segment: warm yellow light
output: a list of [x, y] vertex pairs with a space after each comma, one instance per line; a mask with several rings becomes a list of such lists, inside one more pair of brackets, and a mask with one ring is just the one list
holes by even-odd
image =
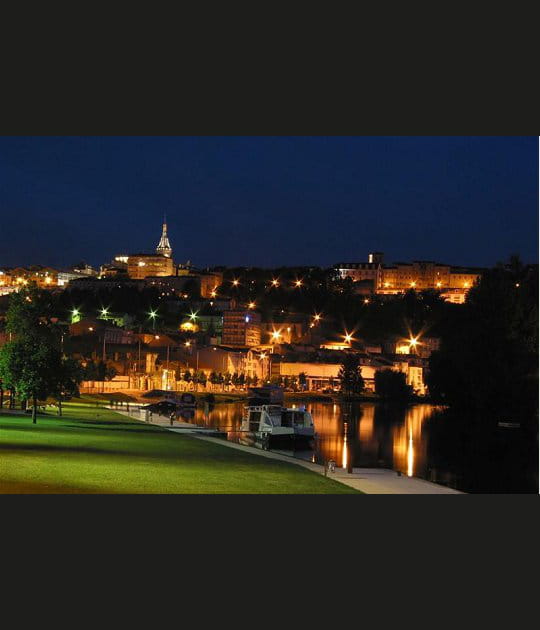
[[272, 339], [273, 339], [277, 340], [281, 335], [280, 331], [273, 331], [272, 334]]
[[416, 282], [414, 281], [410, 283], [411, 288], [412, 287], [415, 287], [416, 286]]
[[517, 288], [521, 285], [518, 283], [516, 283], [515, 286]]
[[238, 286], [239, 282], [237, 279], [234, 279], [232, 282], [232, 283], [234, 286]]
[[436, 283], [437, 288], [438, 287], [441, 287], [442, 285], [442, 284], [440, 281]]
[[387, 282], [384, 282], [384, 287], [386, 287], [386, 288], [390, 286], [391, 285]]
[[161, 339], [160, 338], [160, 336], [159, 335], [155, 335], [154, 339], [155, 338], [157, 340]]
[[248, 308], [251, 309], [255, 308], [256, 304], [253, 302], [251, 302], [248, 304]]
[[367, 304], [369, 303], [369, 299], [365, 298], [367, 299], [364, 299], [364, 303]]
[[138, 264], [139, 267], [142, 267], [146, 265], [147, 264], [143, 261], [139, 261]]
[[215, 293], [217, 292], [213, 291], [211, 293], [211, 297], [214, 298], [215, 298], [217, 294]]
[[296, 280], [295, 282], [295, 286], [297, 287], [301, 287], [302, 285], [302, 280]]
[[411, 346], [415, 346], [419, 343], [418, 342], [417, 338], [411, 338], [409, 341], [409, 342]]
[[45, 282], [48, 284], [50, 284], [52, 281], [53, 280], [49, 277], [46, 277]]
[[186, 341], [185, 344], [186, 347], [190, 347], [191, 343], [188, 341]]
[[90, 328], [87, 330], [92, 331], [94, 330], [93, 327], [88, 327]]
[[266, 354], [262, 353], [260, 356], [260, 359], [266, 359]]
[[315, 320], [318, 321], [322, 318], [321, 317], [319, 314], [316, 314], [314, 317]]
[[465, 288], [468, 288], [469, 286], [469, 282], [465, 282], [464, 285]]
[[346, 343], [350, 343], [351, 342], [353, 338], [351, 334], [346, 333], [344, 336], [345, 341]]
[[279, 281], [277, 279], [273, 279], [271, 282], [272, 285], [276, 287], [279, 286]]

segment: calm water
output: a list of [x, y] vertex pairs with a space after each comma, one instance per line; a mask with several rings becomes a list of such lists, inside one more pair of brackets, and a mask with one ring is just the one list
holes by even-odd
[[[407, 475], [426, 479], [468, 492], [509, 493], [538, 492], [538, 473], [537, 444], [535, 439], [526, 438], [520, 429], [499, 429], [486, 436], [485, 431], [478, 435], [462, 430], [448, 420], [447, 412], [431, 405], [416, 405], [407, 407], [378, 403], [344, 403], [338, 404], [316, 402], [305, 405], [313, 416], [317, 436], [310, 450], [281, 452], [319, 463], [332, 459], [344, 469], [351, 463], [357, 467], [390, 468]], [[185, 421], [226, 431], [230, 440], [236, 441], [245, 403], [236, 403], [202, 407], [184, 417]]]

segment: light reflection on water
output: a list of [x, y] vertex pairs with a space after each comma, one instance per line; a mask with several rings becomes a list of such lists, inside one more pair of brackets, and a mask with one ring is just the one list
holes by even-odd
[[[424, 422], [436, 408], [431, 405], [417, 405], [410, 407], [398, 407], [373, 403], [353, 403], [333, 404], [314, 402], [306, 406], [313, 416], [317, 437], [311, 450], [287, 452], [296, 456], [320, 463], [332, 459], [345, 470], [351, 462], [353, 466], [392, 468], [410, 476], [426, 476], [426, 436], [421, 432]], [[229, 440], [237, 440], [240, 435], [238, 432], [244, 407], [243, 403], [199, 407], [195, 413], [194, 423], [227, 431]]]
[[[487, 432], [473, 435], [471, 439], [462, 437], [459, 428], [441, 433], [434, 432], [435, 427], [440, 427], [439, 418], [433, 414], [442, 408], [426, 404], [407, 406], [378, 403], [334, 403], [315, 402], [305, 404], [313, 416], [317, 436], [310, 449], [301, 451], [282, 451], [287, 454], [322, 464], [333, 459], [337, 467], [391, 468], [408, 476], [414, 476], [445, 484], [469, 492], [538, 492], [537, 468], [525, 469], [524, 462], [533, 459], [527, 448], [527, 440], [512, 432], [490, 438]], [[239, 429], [245, 403], [200, 406], [182, 419], [201, 426], [212, 427], [227, 432], [228, 439], [237, 441], [240, 436]]]

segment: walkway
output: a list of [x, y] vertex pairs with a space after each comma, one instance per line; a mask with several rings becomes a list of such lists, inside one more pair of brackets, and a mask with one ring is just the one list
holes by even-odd
[[[352, 474], [343, 469], [337, 467], [333, 473], [328, 472], [328, 477], [333, 479], [367, 494], [464, 494], [457, 490], [417, 478], [399, 475], [393, 470], [378, 468], [354, 468]], [[204, 440], [253, 454], [302, 466], [316, 473], [324, 475], [324, 466], [290, 456], [242, 445], [219, 438], [204, 436], [204, 432], [212, 433], [211, 429], [205, 429], [189, 423], [180, 423], [176, 421], [172, 427], [168, 418], [154, 414], [151, 423], [176, 433], [187, 434], [197, 439]], [[119, 413], [139, 420], [139, 412], [129, 412], [113, 409]]]

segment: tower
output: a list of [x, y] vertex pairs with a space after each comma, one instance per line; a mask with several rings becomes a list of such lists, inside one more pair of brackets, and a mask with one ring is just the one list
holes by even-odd
[[162, 255], [169, 258], [172, 256], [172, 250], [167, 234], [167, 227], [166, 218], [165, 216], [162, 228], [162, 233], [161, 238], [155, 252], [159, 255]]

